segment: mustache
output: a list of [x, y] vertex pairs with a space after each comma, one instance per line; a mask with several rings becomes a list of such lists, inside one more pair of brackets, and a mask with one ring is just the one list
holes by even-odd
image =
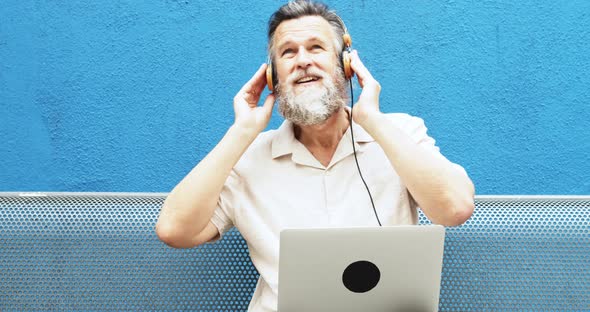
[[293, 73], [287, 77], [287, 81], [286, 82], [290, 84], [297, 81], [298, 80], [307, 76], [314, 76], [319, 77], [322, 79], [326, 78], [326, 73], [314, 68], [309, 68], [305, 70], [299, 70]]

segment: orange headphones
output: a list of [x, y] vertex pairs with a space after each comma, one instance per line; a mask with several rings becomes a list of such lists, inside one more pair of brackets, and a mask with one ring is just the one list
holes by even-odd
[[[351, 61], [350, 56], [352, 41], [351, 37], [348, 33], [347, 29], [342, 20], [339, 18], [342, 26], [344, 30], [343, 39], [343, 50], [341, 54], [341, 62], [346, 80], [350, 80], [354, 73], [350, 65]], [[269, 56], [267, 64], [266, 75], [268, 89], [272, 92], [274, 92], [274, 87], [276, 84], [276, 75], [274, 71], [271, 58]]]

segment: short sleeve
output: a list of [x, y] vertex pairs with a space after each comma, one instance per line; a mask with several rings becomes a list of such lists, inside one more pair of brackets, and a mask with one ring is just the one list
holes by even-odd
[[215, 241], [219, 240], [228, 231], [234, 226], [235, 210], [239, 202], [237, 198], [240, 193], [241, 181], [238, 175], [232, 170], [223, 187], [218, 200], [217, 206], [211, 219], [211, 223], [217, 228], [220, 235]]
[[436, 141], [427, 134], [428, 130], [422, 118], [406, 115], [407, 117], [406, 121], [403, 127], [404, 132], [405, 132], [419, 145], [429, 150], [440, 154], [439, 148], [435, 145]]
[[[445, 156], [440, 153], [440, 149], [436, 144], [436, 140], [428, 135], [428, 130], [424, 122], [421, 118], [403, 114], [405, 121], [403, 123], [402, 130], [412, 138], [414, 142], [420, 146], [433, 153], [437, 156], [448, 160]], [[451, 162], [452, 166], [459, 172], [467, 176], [465, 169], [461, 166], [457, 164]], [[410, 203], [411, 207], [417, 207], [417, 203], [414, 199], [412, 195], [408, 192], [410, 199]]]
[[[415, 117], [409, 117], [415, 121], [411, 122], [414, 124], [413, 128], [412, 135], [418, 144], [427, 148], [431, 149], [436, 152], [436, 154], [448, 160], [445, 156], [440, 153], [440, 149], [435, 145], [436, 141], [428, 135], [428, 129], [421, 118]], [[455, 163], [451, 162], [457, 170], [467, 176], [467, 171], [461, 166]]]

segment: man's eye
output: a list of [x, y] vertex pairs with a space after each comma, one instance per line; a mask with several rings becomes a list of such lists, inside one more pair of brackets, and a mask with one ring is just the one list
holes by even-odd
[[284, 50], [281, 55], [283, 56], [287, 56], [293, 54], [294, 50], [293, 52], [293, 49], [289, 49], [291, 48]]
[[313, 45], [312, 48], [312, 50], [323, 50], [323, 47], [320, 45]]

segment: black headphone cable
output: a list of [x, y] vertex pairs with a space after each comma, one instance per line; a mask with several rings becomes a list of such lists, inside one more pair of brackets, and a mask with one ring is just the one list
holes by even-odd
[[352, 81], [353, 80], [349, 80], [350, 84], [351, 100], [351, 112], [349, 118], [349, 119], [351, 134], [352, 145], [354, 157], [357, 168], [362, 181], [368, 193], [374, 213], [376, 218], [379, 225], [379, 226], [383, 226], [382, 225], [378, 216], [372, 196], [367, 184], [363, 177], [358, 161], [356, 151], [353, 130], [353, 124], [352, 111], [354, 107], [354, 101]]

